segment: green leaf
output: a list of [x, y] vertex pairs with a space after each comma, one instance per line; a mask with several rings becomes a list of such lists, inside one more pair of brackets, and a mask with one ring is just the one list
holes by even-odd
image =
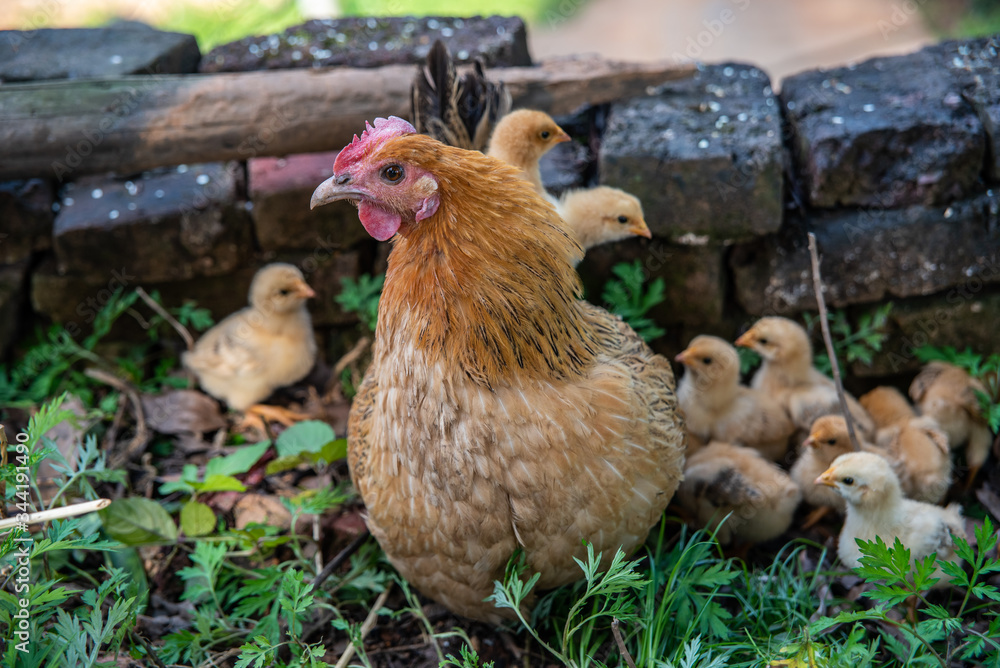
[[294, 424], [280, 434], [276, 441], [276, 451], [280, 458], [299, 454], [304, 452], [315, 453], [321, 452], [326, 445], [335, 440], [334, 430], [327, 423], [317, 420], [310, 420]]
[[182, 508], [180, 514], [180, 525], [185, 534], [189, 536], [202, 536], [210, 534], [214, 530], [216, 523], [216, 517], [211, 508], [202, 502], [191, 500], [186, 503]]
[[245, 473], [251, 469], [263, 455], [271, 445], [271, 441], [267, 440], [253, 445], [241, 447], [233, 453], [225, 457], [208, 460], [205, 471], [206, 481], [213, 475], [233, 476]]
[[197, 482], [192, 484], [193, 489], [199, 492], [235, 491], [242, 492], [246, 491], [245, 485], [237, 479], [229, 475], [212, 474], [206, 476], [205, 482]]
[[99, 512], [105, 531], [112, 537], [127, 545], [134, 545], [150, 543], [173, 542], [177, 540], [177, 528], [169, 514], [161, 505], [154, 501], [139, 497], [130, 497], [113, 501], [109, 506]]

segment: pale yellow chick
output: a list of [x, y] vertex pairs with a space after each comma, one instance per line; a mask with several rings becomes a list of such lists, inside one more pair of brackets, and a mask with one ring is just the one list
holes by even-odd
[[[841, 414], [841, 407], [833, 380], [813, 367], [813, 351], [807, 332], [798, 323], [783, 317], [766, 317], [759, 320], [736, 341], [736, 345], [751, 348], [761, 355], [763, 362], [753, 379], [751, 386], [777, 399], [786, 409], [797, 428], [807, 432], [817, 418], [830, 414]], [[870, 439], [874, 434], [874, 423], [862, 406], [848, 393], [847, 401], [855, 426], [861, 436]]]
[[[855, 452], [850, 440], [845, 419], [839, 415], [828, 415], [817, 419], [813, 424], [808, 437], [802, 443], [799, 456], [789, 473], [802, 490], [804, 501], [819, 508], [828, 507], [842, 514], [845, 509], [845, 501], [837, 492], [830, 488], [816, 483], [816, 479], [841, 455]], [[860, 441], [859, 446], [866, 451], [881, 454], [876, 447], [864, 441]]]
[[278, 419], [281, 412], [269, 407], [259, 410], [253, 405], [265, 399], [277, 389], [299, 381], [308, 374], [316, 358], [317, 347], [305, 301], [315, 295], [298, 268], [290, 264], [274, 263], [264, 267], [254, 276], [249, 293], [250, 306], [230, 315], [206, 332], [191, 350], [183, 355], [183, 364], [195, 374], [202, 388], [209, 394], [226, 402], [232, 410], [253, 412]]
[[[913, 558], [918, 559], [934, 553], [946, 561], [960, 562], [955, 553], [952, 534], [965, 537], [964, 521], [959, 504], [953, 504], [945, 508], [904, 498], [899, 482], [888, 461], [876, 454], [860, 452], [842, 455], [817, 479], [817, 483], [833, 487], [847, 502], [846, 518], [839, 538], [838, 555], [844, 564], [852, 568], [859, 566], [861, 554], [856, 539], [871, 541], [878, 535], [890, 547], [898, 536], [904, 546], [910, 549]], [[934, 575], [943, 578], [943, 573], [938, 569]]]
[[925, 416], [919, 417], [902, 394], [893, 387], [878, 387], [860, 398], [860, 403], [872, 415], [877, 428], [876, 441], [878, 445], [886, 450], [906, 497], [930, 503], [939, 503], [944, 497], [951, 483], [952, 475], [952, 462], [947, 437], [932, 417]]
[[571, 137], [547, 114], [540, 111], [522, 109], [509, 113], [498, 121], [490, 139], [487, 155], [498, 158], [521, 170], [523, 177], [531, 183], [539, 194], [555, 204], [543, 187], [539, 169], [539, 159], [558, 143], [569, 141]]
[[740, 444], [754, 448], [770, 460], [779, 461], [786, 455], [789, 438], [796, 429], [784, 408], [775, 400], [762, 392], [739, 385], [740, 363], [736, 349], [726, 341], [714, 336], [696, 336], [675, 359], [686, 367], [686, 371], [678, 386], [678, 400], [685, 417], [686, 430], [701, 441], [715, 440]]
[[800, 490], [787, 474], [774, 464], [766, 460], [755, 449], [719, 442], [711, 442], [688, 458], [684, 473], [684, 479], [677, 491], [678, 502], [692, 515], [698, 527], [718, 528], [717, 536], [722, 545], [733, 542], [750, 543], [762, 542], [778, 537], [788, 529], [801, 497]]
[[951, 448], [966, 447], [966, 461], [970, 469], [967, 485], [971, 483], [976, 474], [988, 458], [993, 437], [984, 419], [976, 392], [986, 392], [985, 386], [961, 368], [948, 363], [936, 361], [927, 364], [910, 385], [909, 394], [922, 414], [934, 418], [945, 433]]
[[636, 197], [618, 189], [605, 186], [600, 186], [589, 189], [570, 190], [564, 193], [556, 205], [556, 210], [572, 230], [577, 240], [585, 251], [593, 247], [635, 236], [651, 238], [651, 233], [644, 219], [641, 203]]

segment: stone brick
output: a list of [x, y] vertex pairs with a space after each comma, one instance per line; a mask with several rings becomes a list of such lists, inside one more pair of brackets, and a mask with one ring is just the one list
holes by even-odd
[[29, 259], [33, 252], [50, 248], [51, 242], [53, 215], [53, 205], [56, 197], [51, 182], [39, 179], [0, 182], [0, 264], [19, 263]]
[[156, 30], [142, 24], [124, 23], [100, 28], [66, 29], [41, 29], [30, 31], [0, 31], [0, 43], [6, 48], [0, 48], [0, 81], [28, 81], [122, 76], [131, 74], [172, 73], [190, 73], [196, 70], [201, 55], [194, 36]]
[[753, 66], [738, 64], [704, 66], [694, 77], [661, 85], [654, 95], [613, 103], [600, 152], [601, 182], [630, 192], [641, 199], [652, 234], [676, 240], [699, 238], [723, 243], [748, 239], [778, 230], [782, 219], [783, 155], [780, 113], [766, 73]]
[[25, 261], [17, 264], [9, 264], [0, 266], [0, 358], [4, 357], [9, 347], [18, 335], [19, 325], [22, 321], [21, 308], [25, 297], [29, 263]]
[[249, 196], [253, 205], [251, 214], [258, 243], [262, 251], [309, 250], [329, 248], [343, 249], [369, 237], [358, 219], [357, 209], [348, 202], [337, 202], [311, 211], [309, 207], [311, 195], [317, 186], [332, 175], [332, 166], [338, 152], [296, 155], [285, 158], [253, 158], [248, 163], [248, 182]]
[[[895, 301], [889, 316], [889, 337], [870, 367], [855, 363], [851, 370], [857, 376], [886, 376], [918, 370], [921, 365], [914, 351], [924, 345], [951, 346], [959, 350], [969, 347], [974, 351], [987, 355], [998, 351], [996, 334], [1000, 329], [1000, 291], [973, 277], [966, 282], [942, 293], [927, 297]], [[874, 309], [870, 307], [859, 307], [852, 310], [853, 318]]]
[[812, 287], [806, 232], [810, 228], [816, 233], [828, 305], [836, 307], [902, 297], [930, 295], [975, 278], [988, 283], [1000, 282], [1000, 225], [997, 196], [985, 195], [944, 207], [930, 208], [917, 206], [893, 210], [867, 210], [817, 215], [806, 221], [792, 217], [777, 235], [734, 249], [731, 259], [737, 301], [752, 315], [789, 314], [817, 308]]
[[60, 273], [101, 276], [111, 268], [123, 265], [141, 281], [159, 282], [230, 273], [245, 263], [252, 245], [252, 225], [240, 194], [243, 190], [242, 168], [236, 163], [215, 163], [180, 167], [149, 173], [132, 180], [103, 177], [88, 177], [66, 186], [54, 226], [54, 245]]
[[250, 37], [214, 48], [201, 62], [201, 72], [249, 71], [253, 70], [341, 66], [367, 68], [395, 64], [417, 64], [423, 62], [436, 38], [444, 39], [454, 58], [470, 62], [481, 56], [489, 67], [531, 65], [524, 22], [518, 17], [491, 16], [466, 18], [444, 17], [353, 17], [324, 20], [312, 20], [274, 35]]
[[987, 175], [995, 182], [1000, 180], [1000, 36], [995, 36], [973, 40], [949, 41], [926, 48], [928, 52], [937, 57], [941, 66], [949, 72], [950, 76], [958, 81], [962, 89], [964, 98], [971, 104], [984, 128], [988, 144]]
[[782, 81], [782, 97], [791, 134], [791, 141], [809, 203], [814, 207], [856, 206], [901, 207], [916, 204], [932, 205], [946, 203], [969, 195], [977, 186], [984, 162], [985, 142], [983, 127], [974, 109], [963, 97], [960, 82], [952, 77], [936, 55], [927, 50], [903, 56], [872, 59], [858, 65], [828, 70], [812, 70]]

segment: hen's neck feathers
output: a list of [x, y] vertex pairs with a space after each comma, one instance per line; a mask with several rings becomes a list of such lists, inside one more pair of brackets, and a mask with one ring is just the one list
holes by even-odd
[[378, 326], [379, 354], [388, 355], [395, 346], [415, 346], [432, 361], [459, 365], [467, 377], [490, 388], [507, 386], [524, 377], [565, 378], [581, 374], [596, 354], [599, 332], [580, 306], [581, 283], [574, 267], [583, 251], [552, 207], [512, 168], [498, 160], [472, 152], [445, 146], [417, 134], [387, 142], [386, 151], [397, 151], [401, 158], [426, 168], [438, 179], [440, 205], [435, 215], [412, 226], [408, 235], [395, 237], [379, 311]]

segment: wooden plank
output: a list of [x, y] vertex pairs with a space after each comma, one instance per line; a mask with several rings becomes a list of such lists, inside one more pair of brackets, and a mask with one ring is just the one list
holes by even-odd
[[[0, 178], [53, 177], [62, 182], [83, 174], [110, 171], [125, 175], [160, 166], [334, 150], [342, 148], [374, 116], [409, 116], [409, 86], [415, 70], [413, 66], [389, 66], [372, 69], [289, 70], [205, 75], [158, 75], [0, 85]], [[642, 94], [651, 86], [690, 75], [694, 69], [670, 63], [622, 64], [591, 58], [551, 60], [539, 67], [495, 69], [488, 74], [509, 84], [516, 107], [531, 107], [557, 114], [567, 113], [585, 103], [601, 103]]]

